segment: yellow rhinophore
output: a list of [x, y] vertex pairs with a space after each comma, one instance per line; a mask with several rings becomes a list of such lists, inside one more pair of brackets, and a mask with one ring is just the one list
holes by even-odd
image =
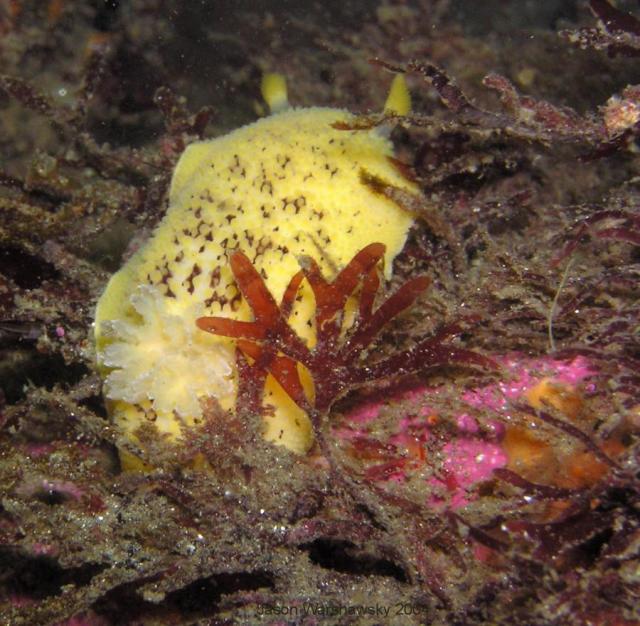
[[283, 75], [275, 73], [267, 73], [262, 77], [261, 90], [262, 94], [265, 101], [269, 107], [271, 113], [279, 113], [289, 108], [286, 80]]
[[411, 111], [411, 95], [407, 87], [403, 74], [398, 74], [394, 77], [384, 108], [384, 112], [389, 114], [406, 115]]
[[[339, 130], [334, 124], [348, 124], [356, 118], [346, 110], [316, 107], [289, 108], [284, 78], [271, 74], [263, 79], [263, 95], [273, 114], [216, 139], [191, 144], [182, 155], [172, 176], [169, 210], [149, 240], [110, 280], [96, 308], [95, 333], [99, 369], [104, 375], [104, 392], [110, 414], [125, 434], [135, 440], [135, 430], [149, 420], [173, 442], [181, 437], [181, 425], [196, 425], [203, 416], [202, 402], [212, 397], [225, 409], [234, 410], [237, 388], [234, 342], [197, 329], [195, 319], [204, 316], [222, 316], [249, 321], [252, 313], [239, 294], [228, 263], [228, 254], [237, 249], [244, 252], [263, 276], [276, 301], [280, 301], [288, 281], [299, 269], [299, 258], [307, 254], [317, 260], [326, 278], [331, 278], [361, 249], [374, 241], [386, 244], [384, 274], [390, 278], [393, 259], [403, 248], [413, 216], [367, 185], [366, 180], [378, 180], [412, 194], [419, 190], [392, 165], [393, 145], [380, 130]], [[314, 439], [308, 418], [269, 375], [263, 403], [270, 406], [264, 418], [264, 438], [301, 453], [309, 449]], [[313, 318], [314, 298], [305, 280], [290, 319], [292, 327], [312, 345], [314, 338]], [[411, 102], [402, 77], [395, 80], [384, 111], [405, 114]]]

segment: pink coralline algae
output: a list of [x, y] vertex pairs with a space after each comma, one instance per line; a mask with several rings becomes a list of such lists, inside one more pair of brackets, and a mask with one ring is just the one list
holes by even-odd
[[465, 402], [475, 408], [490, 409], [499, 412], [505, 411], [511, 403], [521, 400], [532, 389], [541, 383], [544, 378], [552, 383], [566, 387], [573, 387], [596, 373], [585, 358], [580, 356], [570, 361], [556, 360], [549, 358], [525, 359], [514, 355], [497, 359], [507, 376], [506, 380], [493, 385], [467, 391], [461, 396]]
[[73, 500], [81, 500], [84, 495], [84, 491], [72, 482], [68, 481], [49, 480], [45, 478], [25, 482], [17, 488], [17, 493], [26, 496], [42, 495], [42, 497], [49, 496], [56, 496], [62, 498]]
[[99, 616], [94, 611], [87, 611], [72, 617], [62, 622], [59, 622], [53, 626], [107, 626], [110, 624], [106, 620]]
[[[432, 479], [434, 486], [444, 485], [450, 493], [450, 505], [453, 510], [465, 505], [468, 501], [466, 490], [483, 481], [490, 479], [494, 469], [506, 466], [508, 459], [506, 454], [499, 442], [493, 442], [462, 434], [460, 437], [447, 444], [442, 448], [445, 459], [443, 463], [443, 471], [452, 478], [450, 480]], [[437, 503], [438, 499], [434, 497], [433, 504]]]
[[[502, 380], [463, 391], [455, 403], [442, 405], [442, 389], [424, 386], [405, 391], [385, 400], [369, 400], [350, 410], [341, 425], [333, 433], [348, 444], [353, 455], [370, 463], [363, 472], [366, 477], [375, 482], [402, 482], [412, 479], [418, 471], [425, 475], [425, 501], [432, 507], [456, 510], [478, 498], [476, 488], [480, 483], [492, 479], [494, 470], [509, 466], [510, 454], [505, 439], [516, 405], [524, 403], [538, 409], [545, 403], [553, 404], [556, 399], [551, 390], [561, 390], [565, 403], [560, 409], [567, 411], [566, 396], [575, 396], [580, 389], [589, 392], [592, 388], [589, 379], [597, 373], [583, 356], [569, 360], [559, 360], [548, 357], [532, 358], [512, 354], [495, 359], [503, 368]], [[370, 434], [384, 412], [398, 406], [409, 407], [411, 412], [397, 421], [397, 429], [384, 441], [374, 441]]]

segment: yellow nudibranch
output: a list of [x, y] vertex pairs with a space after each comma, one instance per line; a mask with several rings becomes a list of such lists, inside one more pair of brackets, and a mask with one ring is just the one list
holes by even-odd
[[[347, 125], [356, 118], [346, 110], [320, 107], [289, 108], [285, 79], [272, 73], [263, 79], [262, 92], [273, 114], [223, 136], [189, 145], [177, 163], [170, 187], [168, 212], [146, 244], [111, 278], [96, 307], [95, 334], [98, 365], [104, 377], [104, 392], [110, 414], [126, 436], [135, 441], [135, 431], [148, 420], [177, 444], [183, 427], [198, 424], [203, 415], [202, 403], [212, 397], [226, 410], [234, 409], [238, 384], [233, 340], [212, 335], [197, 328], [196, 321], [201, 316], [222, 316], [250, 321], [252, 313], [236, 287], [227, 256], [238, 249], [249, 257], [278, 303], [290, 279], [300, 269], [299, 258], [311, 255], [329, 280], [364, 247], [373, 242], [385, 243], [384, 274], [389, 279], [393, 260], [405, 243], [413, 217], [390, 199], [370, 188], [365, 180], [377, 180], [411, 194], [419, 191], [393, 164], [393, 145], [381, 130], [342, 130], [334, 125]], [[309, 419], [270, 375], [264, 391], [264, 437], [297, 452], [307, 451], [314, 441]], [[314, 339], [314, 297], [305, 280], [289, 319], [293, 329], [312, 346]], [[411, 102], [403, 77], [396, 76], [384, 112], [406, 114]]]

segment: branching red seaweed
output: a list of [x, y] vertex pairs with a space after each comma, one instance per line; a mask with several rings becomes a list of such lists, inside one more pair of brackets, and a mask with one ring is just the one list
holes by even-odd
[[569, 256], [588, 235], [601, 239], [615, 240], [640, 245], [640, 213], [619, 209], [603, 209], [594, 211], [588, 218], [581, 221], [576, 227], [568, 242], [554, 261], [555, 265]]
[[[436, 335], [386, 359], [360, 366], [360, 357], [370, 346], [388, 322], [411, 306], [429, 284], [427, 277], [417, 277], [408, 281], [377, 308], [373, 309], [375, 297], [379, 284], [376, 267], [384, 255], [384, 244], [372, 243], [359, 252], [331, 283], [325, 280], [316, 262], [306, 258], [304, 268], [292, 278], [279, 308], [260, 275], [243, 252], [235, 252], [230, 261], [238, 286], [254, 312], [255, 321], [247, 322], [218, 317], [204, 317], [197, 320], [199, 328], [212, 333], [237, 339], [239, 348], [254, 360], [257, 368], [269, 371], [299, 406], [311, 414], [326, 413], [335, 401], [348, 390], [372, 381], [452, 364], [472, 365], [491, 369], [496, 367], [492, 360], [477, 353], [454, 346], [449, 341], [463, 329], [460, 324], [452, 324], [440, 330]], [[288, 324], [287, 318], [303, 278], [311, 285], [316, 301], [315, 323], [317, 331], [317, 343], [311, 350]], [[343, 340], [341, 335], [347, 304], [360, 284], [362, 288], [359, 297], [357, 319]], [[307, 368], [315, 384], [314, 399], [312, 403], [306, 398], [295, 362]]]
[[538, 142], [547, 145], [564, 143], [588, 147], [590, 151], [583, 158], [590, 159], [609, 155], [627, 145], [631, 139], [637, 136], [640, 116], [638, 87], [634, 85], [626, 87], [620, 95], [612, 96], [605, 106], [596, 114], [581, 115], [569, 107], [560, 106], [519, 93], [513, 83], [504, 76], [494, 73], [486, 75], [483, 80], [483, 85], [498, 92], [503, 110], [493, 111], [481, 108], [474, 103], [443, 69], [430, 62], [412, 60], [405, 66], [396, 65], [374, 58], [373, 63], [396, 73], [418, 74], [433, 87], [451, 118], [444, 121], [433, 116], [417, 115], [400, 116], [385, 114], [362, 116], [353, 121], [335, 124], [336, 128], [347, 130], [359, 130], [372, 128], [385, 123], [396, 122], [418, 127], [436, 127], [448, 132], [489, 130], [512, 138]]
[[612, 5], [606, 0], [590, 0], [590, 9], [598, 19], [598, 25], [594, 28], [583, 28], [576, 31], [564, 31], [560, 33], [570, 41], [578, 45], [582, 48], [591, 48], [607, 51], [610, 56], [622, 55], [631, 57], [640, 55], [640, 21], [632, 15], [624, 12]]

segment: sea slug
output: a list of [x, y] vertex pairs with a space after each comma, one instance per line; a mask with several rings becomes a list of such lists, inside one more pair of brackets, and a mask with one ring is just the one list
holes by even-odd
[[[199, 423], [203, 415], [202, 402], [213, 397], [226, 411], [234, 409], [237, 387], [234, 340], [211, 335], [195, 326], [200, 316], [225, 316], [240, 320], [251, 320], [250, 310], [237, 289], [227, 258], [236, 249], [247, 255], [278, 302], [304, 256], [313, 257], [329, 280], [364, 246], [376, 241], [385, 244], [384, 275], [389, 279], [394, 257], [403, 249], [413, 219], [411, 214], [367, 183], [372, 180], [410, 195], [419, 191], [395, 164], [393, 146], [383, 130], [341, 130], [356, 118], [346, 110], [320, 107], [290, 108], [284, 78], [274, 73], [263, 78], [263, 94], [272, 114], [221, 137], [189, 145], [178, 162], [171, 181], [168, 212], [146, 244], [111, 278], [96, 307], [95, 334], [98, 366], [104, 377], [104, 393], [110, 415], [128, 438], [134, 440], [137, 427], [149, 420], [172, 441], [179, 439], [183, 427]], [[264, 437], [297, 452], [307, 451], [314, 439], [308, 419], [270, 375], [264, 390]], [[291, 314], [291, 326], [312, 346], [314, 300], [309, 286], [304, 284]], [[406, 114], [411, 101], [402, 76], [395, 77], [384, 112]]]

